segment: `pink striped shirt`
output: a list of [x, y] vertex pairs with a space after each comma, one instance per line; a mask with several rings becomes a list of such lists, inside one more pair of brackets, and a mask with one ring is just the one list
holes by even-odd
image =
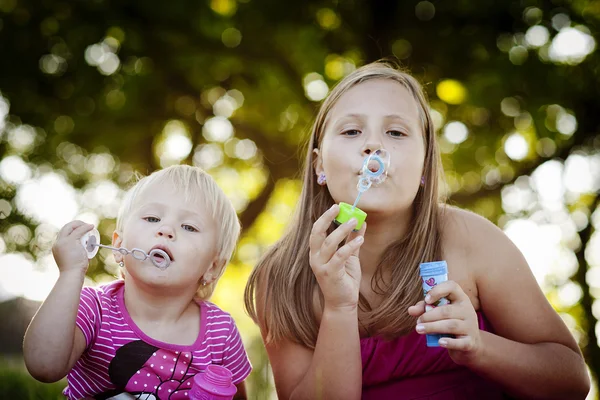
[[96, 288], [83, 287], [76, 323], [84, 335], [88, 346], [67, 377], [68, 384], [63, 393], [69, 400], [86, 398], [107, 399], [122, 393], [133, 394], [135, 398], [180, 400], [187, 399], [194, 375], [203, 371], [210, 364], [223, 365], [232, 372], [234, 385], [241, 382], [250, 374], [251, 366], [235, 323], [230, 315], [209, 301], [198, 301], [201, 311], [200, 333], [194, 344], [186, 346], [169, 344], [155, 340], [144, 334], [134, 323], [127, 311], [124, 302], [124, 285], [122, 279]]

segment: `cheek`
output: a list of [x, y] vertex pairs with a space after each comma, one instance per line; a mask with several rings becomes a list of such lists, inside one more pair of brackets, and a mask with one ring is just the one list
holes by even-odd
[[411, 146], [398, 152], [393, 152], [390, 160], [392, 168], [396, 173], [407, 175], [419, 175], [419, 180], [424, 163], [424, 148], [422, 143], [415, 143]]
[[324, 170], [328, 177], [331, 176], [340, 176], [345, 175], [352, 172], [352, 165], [350, 161], [350, 157], [344, 156], [344, 152], [337, 150], [332, 149], [325, 152], [323, 152], [323, 159], [322, 163]]

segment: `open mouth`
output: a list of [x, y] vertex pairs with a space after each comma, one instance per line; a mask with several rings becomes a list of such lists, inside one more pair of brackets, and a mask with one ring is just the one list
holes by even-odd
[[[166, 261], [166, 257], [168, 257], [170, 262], [174, 261], [174, 258], [171, 252], [168, 248], [168, 247], [160, 245], [158, 245], [153, 247], [150, 251], [151, 256], [156, 262], [161, 263], [162, 263]], [[158, 251], [153, 251], [156, 250]]]

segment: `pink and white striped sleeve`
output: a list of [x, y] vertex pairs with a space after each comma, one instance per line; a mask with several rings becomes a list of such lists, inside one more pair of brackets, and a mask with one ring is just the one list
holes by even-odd
[[86, 349], [88, 349], [95, 340], [99, 329], [101, 312], [100, 311], [100, 303], [98, 291], [90, 287], [84, 287], [82, 290], [76, 320], [76, 325], [81, 330], [85, 337], [86, 341]]
[[246, 352], [240, 335], [234, 320], [230, 317], [230, 333], [226, 341], [226, 345], [224, 353], [223, 365], [231, 371], [233, 375], [232, 380], [235, 385], [245, 380], [252, 370], [252, 367]]

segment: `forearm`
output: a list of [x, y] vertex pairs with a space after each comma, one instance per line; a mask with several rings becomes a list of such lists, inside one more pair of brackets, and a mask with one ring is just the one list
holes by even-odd
[[84, 279], [84, 271], [74, 271], [62, 272], [53, 289], [32, 320], [25, 335], [23, 348], [25, 363], [30, 373], [39, 380], [48, 381], [55, 381], [65, 376], [70, 366], [70, 359], [73, 348], [77, 311]]
[[511, 393], [521, 398], [532, 399], [585, 399], [589, 386], [588, 378], [583, 359], [579, 354], [566, 346], [556, 343], [523, 344], [487, 332], [481, 331], [482, 353], [469, 366], [474, 372], [498, 383]]
[[296, 387], [290, 398], [295, 400], [302, 399], [342, 399], [347, 400], [360, 399], [362, 388], [362, 366], [360, 350], [360, 340], [357, 319], [357, 310], [329, 310], [325, 309], [322, 317], [315, 349], [310, 367], [302, 380]]

